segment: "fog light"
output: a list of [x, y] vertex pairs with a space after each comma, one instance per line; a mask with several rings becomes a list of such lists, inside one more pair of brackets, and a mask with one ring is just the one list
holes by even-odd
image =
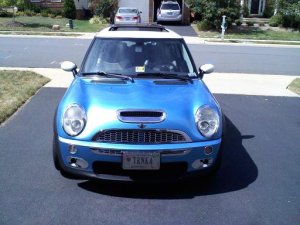
[[72, 145], [71, 144], [68, 148], [69, 153], [72, 154], [76, 154], [77, 153], [77, 149], [76, 146]]
[[206, 155], [210, 155], [213, 151], [213, 148], [211, 146], [208, 146], [204, 147], [204, 152]]

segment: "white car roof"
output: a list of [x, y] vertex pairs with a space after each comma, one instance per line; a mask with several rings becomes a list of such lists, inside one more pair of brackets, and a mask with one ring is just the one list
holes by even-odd
[[151, 30], [147, 31], [143, 30], [144, 31], [132, 30], [125, 30], [124, 28], [120, 30], [117, 29], [115, 30], [110, 27], [107, 27], [100, 31], [95, 37], [104, 38], [150, 38], [169, 39], [183, 39], [183, 37], [173, 31], [169, 29], [164, 28], [164, 30], [162, 31], [158, 29], [156, 30]]

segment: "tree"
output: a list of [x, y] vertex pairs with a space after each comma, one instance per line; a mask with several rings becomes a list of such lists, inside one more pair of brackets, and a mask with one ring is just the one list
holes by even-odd
[[65, 0], [64, 3], [64, 11], [65, 17], [71, 19], [75, 19], [76, 17], [76, 9], [75, 4], [73, 0]]
[[15, 8], [18, 2], [22, 1], [20, 0], [1, 0], [0, 3], [0, 7], [13, 7], [13, 22], [15, 22]]
[[110, 17], [112, 12], [114, 11], [117, 6], [118, 2], [117, 0], [101, 0], [97, 5], [94, 13], [99, 16], [105, 18]]
[[195, 20], [205, 21], [206, 25], [209, 27], [220, 29], [222, 20], [222, 16], [225, 15], [227, 24], [229, 26], [237, 19], [240, 17], [240, 6], [237, 1], [233, 0], [187, 0], [188, 4], [190, 5], [191, 9], [195, 16]]

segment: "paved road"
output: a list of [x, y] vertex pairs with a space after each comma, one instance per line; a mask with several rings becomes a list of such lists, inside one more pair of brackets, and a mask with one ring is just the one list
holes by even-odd
[[[272, 74], [295, 75], [299, 75], [300, 67], [299, 61], [300, 55], [300, 48], [269, 47], [255, 46], [210, 45], [188, 45], [191, 51], [198, 67], [203, 64], [208, 63], [214, 64], [216, 68], [216, 72], [237, 73]], [[15, 67], [31, 67], [58, 68], [61, 61], [70, 60], [80, 65], [82, 60], [91, 40], [73, 39], [49, 38], [22, 38], [0, 37], [0, 66]], [[190, 31], [182, 30], [183, 34]]]
[[248, 224], [266, 224], [275, 225], [289, 224], [294, 225], [300, 223], [300, 204], [299, 184], [300, 158], [299, 151], [300, 141], [299, 137], [300, 119], [300, 98], [281, 98], [226, 95], [216, 95], [228, 118], [228, 135], [225, 142], [224, 162], [216, 179], [210, 182], [201, 180], [197, 183], [182, 184], [152, 185], [147, 186], [141, 185], [107, 184], [82, 180], [72, 180], [63, 177], [54, 169], [51, 156], [52, 134], [52, 120], [55, 108], [66, 89], [50, 88], [44, 88], [14, 116], [0, 128], [0, 203], [0, 224], [11, 225], [20, 224], [141, 224], [235, 224], [239, 225]]

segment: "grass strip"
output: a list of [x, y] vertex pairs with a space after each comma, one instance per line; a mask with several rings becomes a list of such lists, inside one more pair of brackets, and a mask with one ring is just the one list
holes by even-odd
[[[286, 41], [300, 41], [300, 32], [296, 31], [283, 31], [267, 30], [263, 30], [259, 28], [253, 27], [242, 27], [238, 28], [235, 28], [229, 29], [225, 31], [225, 39], [245, 39], [260, 40], [281, 41], [279, 40]], [[221, 33], [219, 30], [219, 32], [215, 30], [211, 31], [199, 31], [196, 26], [195, 24], [191, 25], [200, 38], [221, 38]]]
[[90, 24], [88, 20], [73, 20], [74, 28], [75, 29], [71, 29], [65, 26], [70, 21], [65, 18], [53, 18], [38, 16], [31, 16], [33, 17], [25, 16], [17, 16], [15, 19], [15, 23], [12, 23], [12, 18], [4, 18], [0, 17], [0, 31], [28, 31], [45, 32], [49, 32], [53, 31], [52, 28], [53, 25], [59, 25], [61, 29], [57, 31], [68, 32], [97, 32], [104, 28], [108, 26], [108, 24]]
[[2, 123], [10, 116], [32, 96], [44, 85], [50, 80], [42, 76], [33, 72], [27, 71], [4, 70], [0, 72], [0, 124]]
[[295, 78], [287, 88], [288, 89], [293, 92], [299, 95], [300, 95], [300, 78], [296, 78], [296, 80]]

